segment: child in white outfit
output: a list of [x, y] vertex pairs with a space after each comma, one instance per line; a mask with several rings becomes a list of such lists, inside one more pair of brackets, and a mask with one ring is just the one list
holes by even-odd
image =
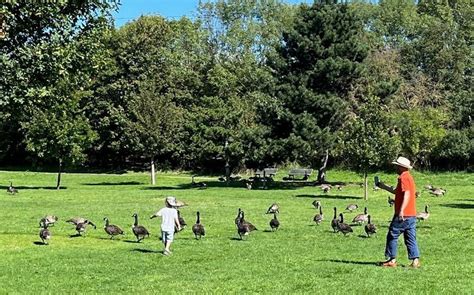
[[161, 227], [162, 241], [165, 247], [163, 254], [167, 255], [171, 254], [170, 247], [173, 241], [175, 228], [176, 227], [178, 231], [181, 231], [177, 210], [173, 207], [177, 205], [175, 197], [167, 197], [165, 200], [165, 208], [160, 209], [160, 210], [150, 217], [151, 219], [157, 217], [162, 217]]

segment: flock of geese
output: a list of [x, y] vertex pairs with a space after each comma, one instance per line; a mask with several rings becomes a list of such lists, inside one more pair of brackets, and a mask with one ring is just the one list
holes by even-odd
[[[337, 214], [337, 208], [333, 207], [333, 218], [330, 223], [334, 233], [340, 232], [345, 236], [353, 231], [352, 226], [362, 225], [365, 224], [364, 229], [368, 237], [376, 233], [377, 229], [376, 225], [371, 222], [371, 215], [368, 214], [368, 208], [364, 207], [364, 213], [357, 214], [353, 219], [352, 224], [344, 223], [344, 213]], [[253, 224], [245, 219], [245, 212], [239, 207], [235, 222], [237, 233], [241, 240], [257, 229]], [[43, 243], [47, 245], [52, 235], [49, 227], [54, 225], [59, 219], [56, 215], [47, 215], [40, 220], [39, 225], [41, 229], [39, 235]], [[85, 236], [87, 227], [90, 226], [96, 229], [96, 225], [90, 220], [82, 217], [74, 217], [65, 221], [74, 226], [78, 236]], [[135, 213], [131, 216], [134, 220], [132, 231], [136, 238], [137, 243], [150, 236], [150, 232], [142, 225], [139, 225], [138, 218], [138, 214]], [[274, 214], [269, 223], [271, 231], [276, 231], [281, 226], [277, 216], [280, 212], [278, 203], [273, 203], [268, 209], [266, 214]], [[110, 224], [109, 219], [104, 217], [104, 230], [109, 236], [111, 240], [116, 236], [125, 234], [124, 232], [118, 225]], [[206, 233], [204, 225], [201, 223], [200, 212], [196, 211], [196, 222], [192, 227], [192, 231], [196, 239], [201, 239]], [[312, 204], [319, 212], [313, 216], [313, 221], [319, 226], [325, 219], [323, 212], [321, 201], [315, 200]], [[431, 185], [426, 185], [425, 189], [435, 196], [442, 196], [446, 193], [445, 189], [435, 187]], [[419, 212], [416, 216], [418, 220], [427, 220], [431, 214], [428, 210], [429, 206], [426, 204], [424, 212]], [[179, 210], [177, 210], [179, 222], [182, 231], [187, 225]], [[356, 204], [349, 204], [344, 210], [352, 213], [360, 207]], [[195, 182], [193, 176], [192, 181], [192, 186], [200, 188], [206, 188], [206, 184], [201, 182]], [[6, 193], [13, 194], [19, 193], [11, 182]], [[323, 192], [328, 193], [333, 187], [328, 184], [323, 184], [320, 187]], [[186, 205], [185, 203], [177, 200], [177, 209]], [[388, 203], [390, 207], [394, 205], [394, 199], [388, 197]], [[335, 187], [342, 191], [342, 186], [338, 185]], [[150, 219], [157, 217], [155, 213]]]

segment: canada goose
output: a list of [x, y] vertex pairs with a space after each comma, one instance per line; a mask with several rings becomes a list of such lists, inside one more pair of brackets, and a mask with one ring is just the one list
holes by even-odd
[[319, 209], [320, 205], [321, 207], [321, 202], [318, 200], [314, 200], [312, 203], [313, 206], [317, 209]]
[[79, 224], [80, 223], [84, 223], [87, 219], [80, 217], [74, 217], [72, 218], [67, 220], [64, 222], [69, 223], [75, 225]]
[[110, 239], [113, 239], [113, 237], [120, 234], [121, 235], [123, 235], [123, 230], [119, 227], [117, 225], [109, 224], [109, 221], [107, 217], [104, 217], [105, 224], [104, 229], [107, 234], [110, 235]]
[[275, 212], [273, 218], [270, 222], [270, 224], [269, 222], [272, 231], [277, 230], [278, 230], [280, 223], [278, 219], [277, 220], [277, 216]]
[[252, 182], [251, 181], [247, 181], [246, 184], [246, 188], [249, 190], [253, 189], [252, 188]]
[[364, 208], [364, 212], [363, 214], [359, 214], [354, 217], [352, 222], [357, 223], [359, 225], [368, 221], [367, 207]]
[[241, 217], [240, 222], [248, 225], [250, 231], [254, 231], [258, 229], [251, 223], [245, 220], [244, 215], [244, 211], [241, 212]]
[[197, 187], [203, 189], [207, 187], [207, 184], [203, 182], [195, 182], [194, 180], [195, 176], [192, 176], [192, 183], [191, 183], [193, 187]]
[[338, 224], [338, 230], [344, 234], [344, 236], [347, 236], [345, 235], [354, 231], [352, 229], [348, 224], [344, 223], [343, 214], [341, 213], [338, 215], [340, 216], [340, 220]]
[[82, 235], [82, 233], [85, 233], [87, 225], [89, 224], [92, 225], [96, 230], [96, 225], [90, 221], [88, 220], [84, 220], [84, 222], [78, 223], [76, 226], [76, 230], [78, 234], [78, 235]]
[[343, 185], [337, 185], [335, 186], [338, 191], [342, 191], [343, 189]]
[[204, 225], [201, 224], [200, 219], [200, 212], [198, 211], [196, 212], [197, 218], [196, 223], [193, 225], [192, 230], [194, 234], [196, 239], [201, 239], [202, 236], [205, 236], [205, 230]]
[[434, 189], [433, 185], [429, 184], [427, 185], [426, 185], [423, 187], [427, 190], [433, 190]]
[[438, 197], [444, 196], [444, 195], [446, 191], [440, 188], [437, 188], [433, 190], [429, 192], [429, 193]]
[[238, 208], [238, 213], [236, 218], [235, 219], [235, 223], [236, 225], [240, 222], [241, 214], [242, 211], [241, 208]]
[[243, 238], [243, 236], [248, 236], [251, 231], [249, 225], [249, 224], [244, 222], [244, 212], [242, 211], [239, 213], [240, 217], [238, 220], [237, 227], [238, 236], [239, 234], [241, 241]]
[[270, 214], [279, 213], [279, 208], [278, 204], [274, 203], [268, 208], [268, 209], [266, 213], [266, 214]]
[[329, 191], [332, 187], [331, 185], [327, 184], [323, 184], [320, 186], [321, 190], [323, 190], [324, 193], [328, 193]]
[[357, 209], [358, 209], [358, 205], [356, 204], [349, 204], [346, 208], [346, 210], [351, 212]]
[[50, 240], [52, 235], [47, 226], [45, 226], [40, 230], [39, 235], [40, 239], [41, 237], [42, 242], [44, 245], [48, 245], [47, 239], [48, 240]]
[[320, 206], [319, 209], [319, 214], [316, 214], [313, 219], [314, 222], [319, 225], [323, 220], [324, 218], [324, 216], [322, 212], [322, 206]]
[[226, 178], [224, 176], [220, 176], [218, 179], [218, 181], [222, 182], [226, 181]]
[[39, 223], [40, 227], [45, 227], [54, 226], [55, 222], [58, 221], [59, 218], [57, 216], [51, 215], [49, 215], [42, 218]]
[[389, 196], [388, 197], [388, 201], [387, 201], [390, 207], [391, 207], [395, 204], [395, 200]]
[[331, 222], [331, 226], [333, 229], [335, 234], [339, 229], [338, 226], [339, 222], [339, 219], [337, 217], [337, 209], [338, 208], [334, 207], [334, 211], [333, 220]]
[[372, 216], [368, 215], [368, 224], [365, 225], [365, 231], [368, 237], [370, 237], [370, 235], [376, 233], [376, 227], [375, 225], [371, 223], [371, 217]]
[[[178, 218], [181, 230], [181, 231], [185, 229], [184, 228], [188, 225], [187, 224], [184, 219], [181, 215], [179, 210], [177, 210]], [[176, 226], [175, 228], [175, 233], [178, 232]]]
[[149, 237], [149, 233], [147, 229], [144, 226], [138, 225], [138, 215], [139, 214], [135, 213], [131, 216], [134, 217], [134, 223], [132, 229], [133, 232], [137, 239], [137, 243], [138, 243], [146, 237]]
[[425, 211], [423, 212], [419, 212], [416, 217], [417, 217], [418, 220], [423, 220], [423, 221], [428, 219], [430, 215], [430, 213], [428, 211], [428, 205], [425, 206]]
[[12, 182], [10, 182], [10, 185], [7, 189], [7, 193], [14, 194], [18, 193], [18, 190], [17, 189], [13, 187]]

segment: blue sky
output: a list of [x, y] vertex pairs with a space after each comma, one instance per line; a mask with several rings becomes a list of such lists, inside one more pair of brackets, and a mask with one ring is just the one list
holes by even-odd
[[[142, 15], [158, 14], [168, 18], [179, 18], [183, 16], [192, 17], [197, 9], [197, 7], [199, 0], [121, 0], [121, 5], [118, 12], [114, 13], [115, 25], [118, 27]], [[284, 0], [288, 3], [300, 3], [304, 2], [309, 3], [313, 3], [313, 0]]]

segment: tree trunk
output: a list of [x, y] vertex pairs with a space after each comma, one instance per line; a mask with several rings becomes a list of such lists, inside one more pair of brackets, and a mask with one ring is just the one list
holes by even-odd
[[151, 161], [151, 184], [154, 185], [156, 184], [155, 175], [155, 169], [154, 158], [152, 158]]
[[364, 200], [368, 201], [368, 187], [367, 172], [364, 172]]
[[326, 180], [326, 168], [328, 160], [328, 150], [326, 150], [326, 154], [324, 158], [323, 158], [321, 162], [322, 162], [322, 166], [320, 167], [318, 171], [317, 182], [320, 183], [324, 183]]
[[57, 184], [56, 189], [58, 190], [60, 189], [61, 179], [62, 162], [62, 161], [61, 157], [59, 160], [59, 167], [57, 179]]

